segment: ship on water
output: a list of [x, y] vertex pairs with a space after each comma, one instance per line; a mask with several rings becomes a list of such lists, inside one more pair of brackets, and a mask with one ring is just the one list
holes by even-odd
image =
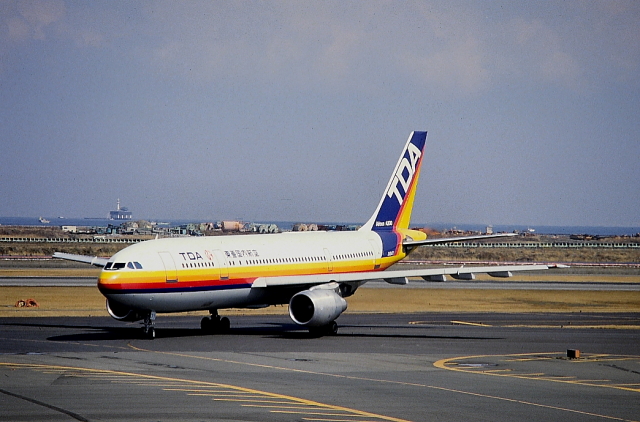
[[108, 220], [118, 220], [123, 221], [132, 220], [132, 212], [128, 210], [128, 208], [120, 206], [120, 200], [118, 197], [117, 202], [117, 209], [109, 212]]

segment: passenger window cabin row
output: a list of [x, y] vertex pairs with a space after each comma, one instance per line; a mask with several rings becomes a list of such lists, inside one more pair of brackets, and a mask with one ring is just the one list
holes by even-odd
[[[245, 260], [245, 265], [256, 265], [275, 264], [290, 263], [313, 262], [321, 262], [325, 260], [325, 257], [315, 256], [310, 257], [301, 257], [279, 258]], [[139, 262], [136, 261], [132, 262], [109, 262], [105, 265], [104, 270], [111, 271], [116, 271], [124, 268], [133, 269], [131, 270], [143, 269], [142, 265]], [[339, 260], [370, 257], [374, 255], [371, 251], [367, 251], [358, 253], [335, 255], [331, 258], [334, 260]], [[182, 268], [200, 268], [215, 267], [214, 262], [182, 263]], [[236, 265], [236, 260], [229, 261], [229, 265]], [[238, 261], [238, 265], [242, 265], [242, 261]]]

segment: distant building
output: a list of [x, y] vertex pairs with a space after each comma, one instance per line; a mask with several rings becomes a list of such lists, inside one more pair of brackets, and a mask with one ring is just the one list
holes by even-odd
[[117, 204], [117, 209], [113, 211], [110, 211], [108, 219], [112, 220], [131, 220], [132, 218], [132, 212], [128, 211], [129, 210], [125, 207], [121, 208], [119, 199], [118, 197]]

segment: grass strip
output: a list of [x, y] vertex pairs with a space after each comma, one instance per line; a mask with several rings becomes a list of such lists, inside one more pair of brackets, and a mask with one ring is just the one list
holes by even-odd
[[[487, 312], [510, 313], [535, 312], [640, 312], [640, 291], [582, 291], [550, 290], [489, 290], [467, 289], [415, 289], [408, 287], [378, 289], [372, 288], [359, 290], [355, 295], [347, 299], [349, 304], [348, 313], [390, 313], [445, 312]], [[105, 307], [105, 299], [95, 287], [0, 287], [0, 317], [49, 316], [108, 316]], [[220, 313], [227, 315], [248, 314], [252, 315], [273, 314], [287, 314], [289, 308], [285, 305], [256, 310], [224, 310]], [[33, 298], [41, 305], [36, 308], [14, 308], [16, 300]], [[205, 311], [186, 313], [190, 315], [207, 315]]]

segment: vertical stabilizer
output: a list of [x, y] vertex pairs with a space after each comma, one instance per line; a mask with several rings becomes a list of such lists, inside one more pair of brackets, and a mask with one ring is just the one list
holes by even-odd
[[424, 149], [426, 142], [427, 132], [415, 131], [410, 135], [378, 206], [373, 215], [361, 230], [386, 231], [392, 232], [398, 229], [408, 229], [420, 171]]

